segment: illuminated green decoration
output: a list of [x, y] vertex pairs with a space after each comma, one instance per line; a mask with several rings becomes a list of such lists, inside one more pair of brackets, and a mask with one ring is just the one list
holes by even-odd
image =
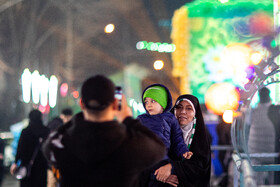
[[176, 46], [174, 44], [162, 43], [158, 42], [154, 43], [156, 42], [139, 41], [138, 43], [137, 41], [136, 47], [138, 50], [142, 50], [145, 49], [150, 51], [154, 51], [170, 53], [175, 51], [176, 50]]
[[[197, 96], [202, 103], [204, 103], [204, 96], [208, 88], [213, 84], [219, 82], [229, 82], [239, 86], [233, 78], [235, 76], [224, 62], [222, 64], [221, 55], [223, 50], [228, 44], [239, 43], [246, 43], [251, 42], [260, 38], [261, 37], [253, 34], [250, 23], [250, 19], [253, 14], [261, 11], [271, 17], [273, 16], [273, 1], [261, 0], [256, 1], [246, 0], [232, 0], [226, 3], [222, 3], [217, 0], [197, 0], [187, 4], [183, 8], [187, 8], [188, 14], [188, 25], [185, 25], [189, 33], [188, 44], [186, 47], [186, 53], [189, 54], [185, 67], [189, 82], [189, 86], [191, 93]], [[177, 36], [172, 36], [173, 42], [176, 46], [181, 46], [180, 43], [175, 43], [174, 38]], [[178, 20], [182, 18], [174, 18], [173, 22]], [[174, 64], [176, 59], [172, 58]]]

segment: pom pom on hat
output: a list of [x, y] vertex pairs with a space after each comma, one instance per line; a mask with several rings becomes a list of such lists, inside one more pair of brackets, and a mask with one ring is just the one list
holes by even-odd
[[151, 98], [160, 104], [163, 108], [164, 109], [166, 108], [168, 99], [168, 95], [167, 92], [164, 87], [158, 86], [154, 86], [150, 87], [144, 92], [143, 97], [143, 102], [147, 97]]

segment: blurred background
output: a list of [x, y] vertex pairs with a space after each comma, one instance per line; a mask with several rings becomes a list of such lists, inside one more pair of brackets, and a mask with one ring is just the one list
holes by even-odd
[[[279, 25], [279, 8], [277, 0], [155, 0], [78, 0], [0, 0], [0, 113], [0, 137], [6, 141], [5, 158], [4, 164], [8, 167], [13, 160], [18, 138], [23, 127], [27, 125], [26, 116], [35, 107], [43, 113], [45, 125], [54, 117], [59, 115], [64, 108], [71, 108], [75, 114], [80, 111], [78, 103], [80, 94], [80, 87], [83, 81], [90, 76], [97, 74], [103, 74], [109, 77], [118, 85], [122, 87], [134, 112], [134, 117], [144, 112], [141, 100], [142, 91], [147, 86], [154, 83], [160, 83], [166, 85], [170, 90], [174, 100], [181, 94], [191, 93], [198, 97], [204, 111], [204, 118], [212, 137], [212, 146], [223, 144], [230, 145], [225, 150], [232, 151], [230, 136], [230, 126], [232, 122], [232, 111], [237, 110], [241, 101], [249, 97], [251, 101], [250, 106], [254, 108], [259, 99], [257, 95], [253, 97], [255, 92], [248, 90], [256, 77], [258, 67], [262, 67], [265, 76], [274, 69], [266, 69], [260, 64], [275, 53], [272, 49], [278, 44], [274, 38], [275, 30]], [[218, 186], [221, 174], [227, 173], [218, 157], [218, 150], [213, 150], [213, 181], [213, 186]], [[279, 90], [277, 85], [269, 85], [270, 95], [274, 104], [279, 103]], [[221, 133], [226, 135], [226, 142], [220, 143], [217, 131], [217, 125], [223, 123]], [[229, 119], [222, 119], [223, 114], [230, 115]]]

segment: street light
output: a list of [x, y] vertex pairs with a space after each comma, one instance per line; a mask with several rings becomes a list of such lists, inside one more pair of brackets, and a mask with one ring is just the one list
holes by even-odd
[[115, 28], [114, 24], [109, 24], [105, 26], [104, 31], [104, 32], [108, 34], [113, 32]]
[[161, 70], [164, 66], [164, 62], [161, 60], [156, 60], [154, 63], [154, 69], [157, 70]]

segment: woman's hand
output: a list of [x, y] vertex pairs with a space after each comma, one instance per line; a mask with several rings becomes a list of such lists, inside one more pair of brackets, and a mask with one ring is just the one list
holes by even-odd
[[173, 186], [177, 187], [177, 186], [179, 183], [178, 179], [176, 175], [171, 175], [167, 178], [166, 183], [167, 183]]
[[156, 175], [156, 178], [157, 180], [162, 182], [165, 183], [168, 178], [171, 174], [172, 165], [170, 163], [168, 164], [167, 164], [161, 167], [155, 171], [154, 175]]

